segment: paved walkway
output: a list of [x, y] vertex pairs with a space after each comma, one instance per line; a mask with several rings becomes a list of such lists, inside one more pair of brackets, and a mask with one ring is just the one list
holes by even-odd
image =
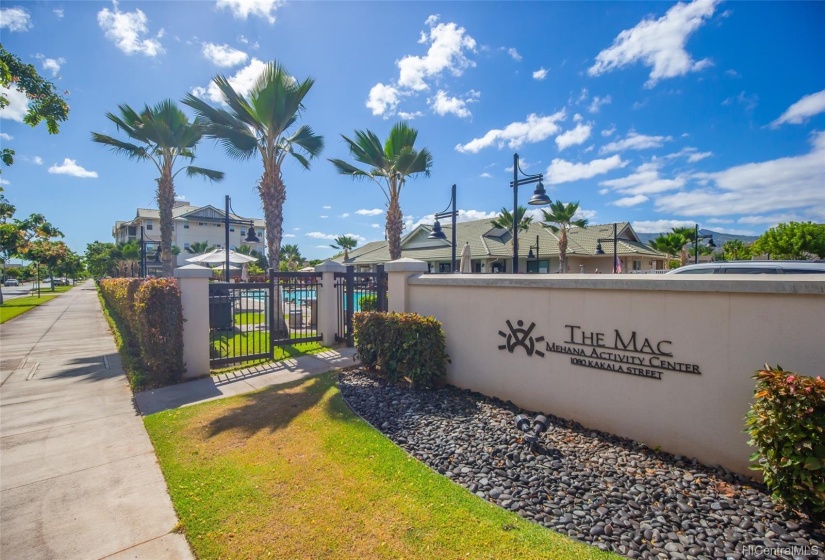
[[136, 394], [133, 398], [91, 281], [0, 326], [0, 532], [0, 557], [4, 559], [122, 559], [183, 560], [193, 558], [184, 536], [171, 532], [178, 523], [155, 454], [135, 405], [145, 414], [247, 392], [323, 373], [333, 368], [355, 365], [353, 348], [334, 350]]

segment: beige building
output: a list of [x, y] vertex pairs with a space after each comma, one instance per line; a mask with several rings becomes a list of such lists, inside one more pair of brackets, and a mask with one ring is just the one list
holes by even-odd
[[[472, 270], [477, 273], [512, 273], [512, 236], [509, 231], [493, 227], [488, 219], [456, 223], [456, 258], [459, 263], [464, 244], [470, 243]], [[569, 273], [611, 273], [613, 269], [613, 224], [572, 227], [568, 235], [567, 264]], [[519, 270], [529, 273], [559, 273], [559, 260], [558, 235], [538, 223], [533, 223], [527, 231], [519, 233]], [[428, 263], [430, 272], [450, 272], [452, 224], [441, 225], [447, 239], [429, 239], [432, 225], [420, 225], [401, 239], [402, 258], [414, 258]], [[628, 221], [616, 224], [616, 251], [622, 273], [642, 272], [667, 268], [667, 257], [641, 242]], [[360, 270], [371, 269], [390, 260], [387, 241], [370, 242], [350, 252], [347, 262], [341, 257], [332, 260], [354, 266]], [[605, 254], [596, 254], [598, 244]]]
[[[173, 233], [172, 244], [181, 249], [176, 258], [176, 266], [183, 266], [187, 264], [186, 259], [195, 256], [187, 250], [192, 244], [206, 242], [211, 246], [222, 248], [225, 244], [225, 211], [209, 205], [200, 207], [191, 205], [188, 201], [176, 201], [173, 210]], [[116, 243], [141, 240], [141, 225], [144, 229], [144, 238], [147, 254], [152, 254], [157, 250], [160, 240], [160, 227], [159, 210], [139, 208], [134, 219], [130, 221], [116, 221], [112, 233]], [[229, 242], [231, 250], [245, 244], [264, 255], [265, 229], [265, 221], [259, 218], [247, 218], [230, 213]], [[259, 240], [258, 244], [245, 241], [250, 227], [254, 229]], [[147, 264], [150, 270], [154, 267], [160, 267], [159, 263], [154, 263], [152, 258], [147, 258]]]

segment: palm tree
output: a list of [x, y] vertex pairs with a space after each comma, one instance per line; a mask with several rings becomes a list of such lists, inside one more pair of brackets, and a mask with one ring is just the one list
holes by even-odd
[[[490, 224], [495, 227], [506, 230], [513, 234], [513, 226], [514, 222], [513, 215], [507, 208], [503, 207], [502, 208], [494, 220], [490, 220]], [[516, 209], [516, 218], [515, 222], [518, 223], [518, 232], [520, 233], [528, 230], [533, 221], [532, 217], [526, 215], [527, 208], [519, 205]]]
[[751, 258], [751, 251], [750, 247], [746, 246], [742, 240], [736, 239], [732, 239], [725, 242], [722, 247], [724, 258], [727, 260], [745, 260]]
[[296, 244], [286, 244], [281, 247], [280, 256], [279, 254], [280, 260], [285, 262], [289, 271], [295, 271], [303, 261], [299, 248]]
[[289, 135], [287, 131], [296, 121], [304, 108], [303, 101], [314, 83], [314, 79], [308, 78], [300, 82], [293, 77], [275, 61], [268, 63], [246, 97], [236, 92], [224, 75], [218, 75], [213, 80], [229, 110], [215, 108], [191, 94], [187, 94], [182, 103], [194, 108], [198, 116], [197, 122], [206, 127], [208, 137], [218, 140], [232, 159], [244, 160], [260, 154], [263, 164], [263, 173], [257, 184], [265, 216], [269, 263], [278, 270], [283, 230], [283, 205], [286, 199], [286, 189], [282, 174], [282, 164], [287, 156], [291, 156], [307, 170], [310, 166], [310, 160], [321, 154], [324, 144], [323, 137], [315, 134], [309, 126], [303, 125]]
[[214, 247], [210, 245], [208, 241], [202, 242], [196, 242], [192, 243], [187, 247], [184, 248], [188, 253], [193, 254], [200, 254], [205, 253]]
[[129, 276], [134, 276], [134, 270], [136, 265], [140, 260], [141, 254], [139, 241], [130, 241], [128, 242], [122, 242], [118, 243], [118, 247], [120, 258], [122, 259], [121, 270], [125, 274], [127, 269]]
[[[674, 232], [662, 234], [648, 243], [653, 248], [671, 257], [675, 257], [680, 254], [687, 242], [685, 236], [680, 233]], [[670, 259], [668, 259], [668, 268], [670, 268]]]
[[142, 112], [138, 113], [127, 104], [119, 105], [120, 115], [106, 114], [109, 119], [135, 143], [122, 141], [109, 136], [92, 132], [92, 141], [111, 147], [114, 152], [125, 155], [130, 159], [150, 161], [155, 165], [159, 173], [156, 194], [160, 217], [162, 274], [167, 277], [172, 276], [174, 265], [171, 248], [173, 220], [172, 213], [175, 198], [174, 179], [180, 171], [186, 171], [187, 176], [201, 176], [213, 181], [220, 181], [225, 176], [222, 172], [189, 165], [174, 169], [179, 157], [190, 163], [195, 159], [195, 148], [205, 134], [201, 125], [189, 123], [188, 118], [172, 100], [165, 100], [153, 107], [145, 106]]
[[358, 241], [354, 238], [346, 235], [342, 235], [335, 238], [335, 244], [330, 245], [331, 248], [338, 250], [343, 250], [344, 254], [344, 261], [347, 261], [349, 258], [349, 250], [353, 249], [357, 247]]
[[550, 211], [542, 210], [545, 223], [543, 225], [558, 235], [559, 259], [559, 273], [565, 273], [567, 269], [566, 264], [566, 255], [568, 244], [568, 238], [567, 233], [571, 226], [582, 227], [586, 227], [587, 223], [587, 219], [573, 219], [579, 208], [579, 202], [565, 204], [558, 200], [550, 203]]
[[342, 135], [349, 148], [350, 154], [356, 161], [371, 167], [367, 172], [339, 159], [329, 160], [341, 174], [348, 175], [354, 178], [369, 178], [377, 184], [386, 197], [387, 205], [385, 233], [388, 241], [391, 261], [401, 257], [401, 247], [400, 240], [403, 229], [403, 216], [400, 206], [400, 193], [408, 177], [423, 173], [428, 178], [432, 164], [432, 155], [425, 147], [417, 151], [414, 147], [418, 132], [403, 121], [395, 125], [383, 146], [376, 134], [369, 130], [355, 131], [356, 141]]
[[687, 246], [695, 241], [696, 231], [693, 227], [674, 227], [671, 232], [680, 235], [685, 239], [685, 242], [679, 251], [680, 261], [680, 266], [685, 266], [688, 262], [689, 252]]

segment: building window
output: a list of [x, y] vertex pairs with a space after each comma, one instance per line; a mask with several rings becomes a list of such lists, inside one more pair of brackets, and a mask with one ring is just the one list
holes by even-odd
[[136, 234], [136, 227], [132, 226], [129, 226], [128, 229], [128, 235], [133, 236], [137, 235]]
[[189, 229], [189, 225], [188, 223], [184, 223], [183, 228], [185, 229]]
[[229, 231], [232, 232], [236, 231], [235, 230], [234, 226], [230, 226], [230, 227]]
[[205, 224], [202, 222], [198, 222], [199, 227], [200, 226], [204, 226]]
[[190, 247], [190, 243], [186, 242], [184, 244], [184, 249], [186, 249]]
[[439, 273], [450, 273], [451, 271], [451, 263], [439, 263]]
[[642, 269], [642, 262], [639, 260], [633, 260], [632, 263], [632, 270], [634, 271], [638, 271]]
[[151, 222], [147, 222], [146, 226], [146, 230], [152, 230], [153, 228], [153, 224]]
[[241, 236], [245, 236], [246, 234], [246, 230], [247, 229], [243, 228], [240, 230], [240, 234]]
[[220, 223], [214, 225], [219, 228], [222, 227], [222, 224], [218, 224]]
[[506, 262], [494, 262], [491, 266], [491, 272], [494, 273], [505, 273], [506, 271]]

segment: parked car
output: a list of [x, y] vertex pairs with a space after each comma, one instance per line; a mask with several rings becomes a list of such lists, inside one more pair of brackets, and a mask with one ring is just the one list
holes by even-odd
[[717, 262], [689, 265], [669, 271], [667, 275], [674, 274], [825, 274], [825, 261], [722, 261]]
[[53, 286], [65, 286], [70, 284], [69, 280], [65, 278], [54, 278], [52, 282]]
[[19, 281], [16, 279], [7, 279], [4, 284], [4, 286], [9, 287], [14, 287], [19, 286]]

